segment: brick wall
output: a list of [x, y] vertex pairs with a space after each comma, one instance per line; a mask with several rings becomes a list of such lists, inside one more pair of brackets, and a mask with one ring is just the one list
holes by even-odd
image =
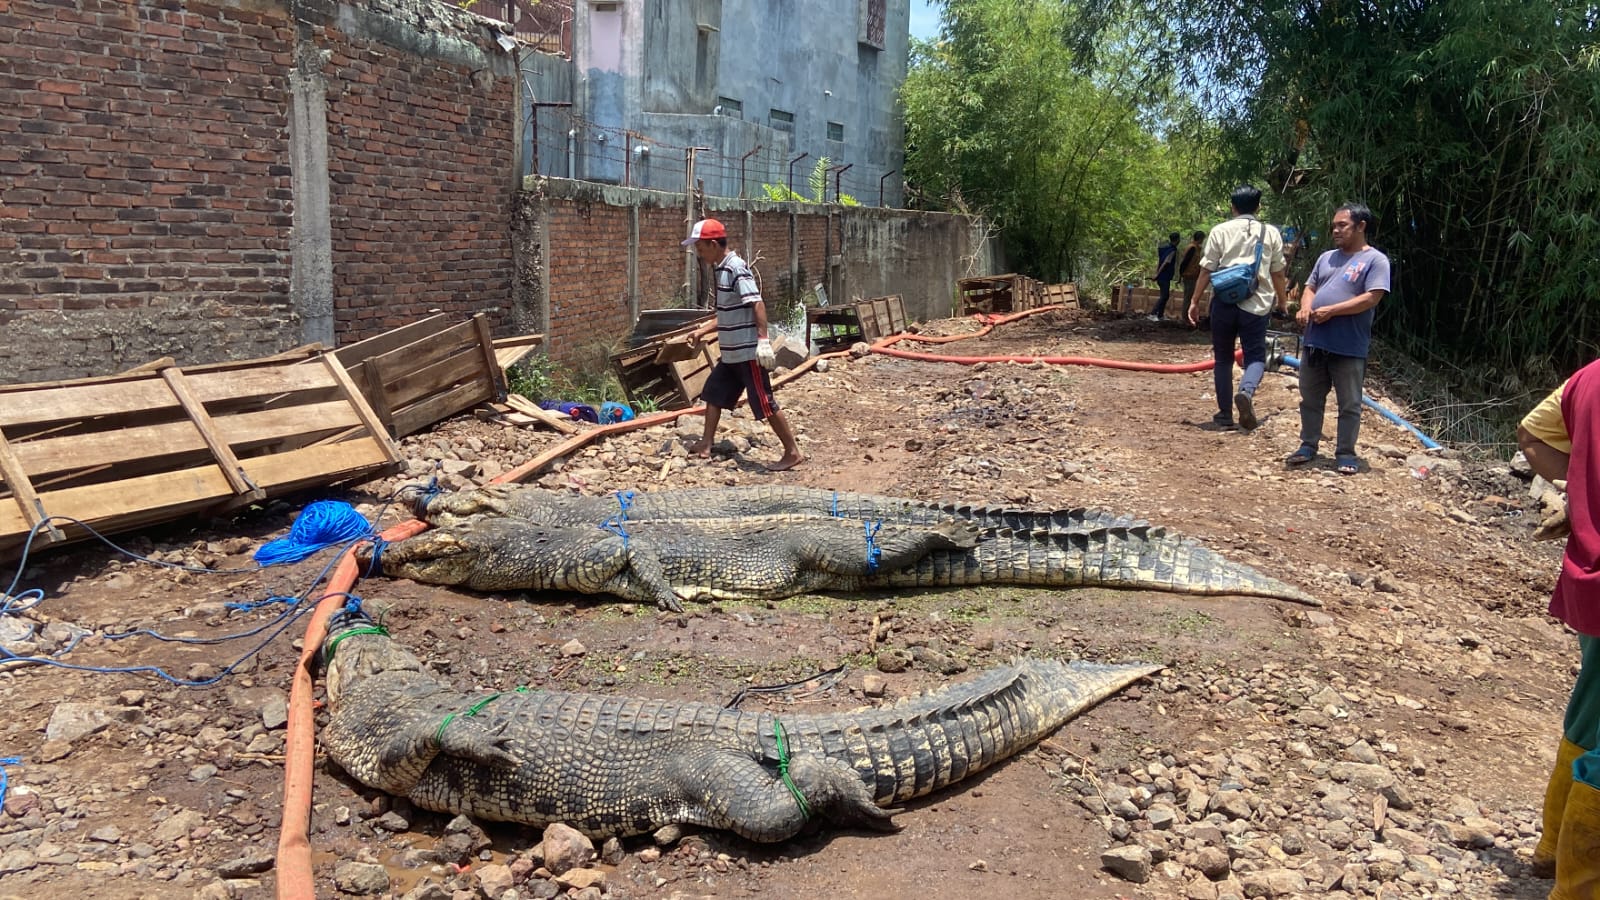
[[319, 54], [326, 108], [328, 208], [335, 334], [343, 341], [358, 339], [439, 309], [454, 313], [493, 311], [499, 326], [512, 297], [510, 209], [514, 172], [516, 82], [480, 62], [508, 60], [471, 15], [415, 0], [300, 0], [305, 29], [298, 40], [283, 0], [164, 0], [160, 3], [113, 0], [0, 0], [0, 205], [0, 384], [112, 373], [168, 354], [187, 364], [264, 355], [301, 343], [300, 299], [291, 284], [297, 209], [291, 145], [291, 71]]
[[115, 371], [187, 347], [196, 359], [255, 355], [283, 348], [282, 323], [288, 317], [290, 193], [283, 80], [290, 54], [285, 18], [272, 11], [103, 2], [48, 3], [12, 0], [0, 3], [0, 185], [0, 382], [51, 379]]
[[336, 334], [342, 345], [421, 318], [436, 309], [461, 318], [484, 310], [498, 330], [506, 330], [512, 274], [509, 224], [513, 185], [515, 84], [510, 77], [486, 78], [449, 61], [399, 53], [372, 39], [325, 29], [318, 44], [332, 49], [322, 73], [329, 83], [327, 119]]
[[604, 358], [616, 349], [611, 345], [631, 332], [633, 322], [628, 287], [629, 217], [627, 208], [599, 202], [555, 200], [546, 205], [549, 252], [547, 267], [549, 315], [548, 343], [557, 359], [592, 371], [604, 367]]
[[687, 300], [684, 288], [685, 259], [687, 251], [679, 245], [687, 233], [684, 208], [646, 206], [640, 208], [640, 244], [638, 255], [640, 309], [658, 309], [682, 306]]

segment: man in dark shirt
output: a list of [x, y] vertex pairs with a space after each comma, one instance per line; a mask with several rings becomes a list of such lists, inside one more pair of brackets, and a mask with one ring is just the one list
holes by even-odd
[[1168, 243], [1158, 248], [1158, 265], [1155, 274], [1155, 280], [1159, 288], [1159, 298], [1149, 317], [1150, 321], [1161, 321], [1170, 296], [1171, 284], [1177, 270], [1177, 252], [1180, 235], [1176, 232], [1169, 234]]
[[1290, 467], [1310, 462], [1316, 458], [1329, 388], [1335, 392], [1338, 410], [1334, 465], [1340, 474], [1355, 475], [1361, 466], [1355, 448], [1359, 433], [1365, 368], [1376, 307], [1390, 289], [1390, 265], [1387, 256], [1367, 243], [1376, 221], [1369, 207], [1358, 203], [1346, 203], [1335, 212], [1331, 225], [1335, 248], [1320, 255], [1308, 280], [1297, 316], [1305, 331], [1299, 377], [1301, 425], [1300, 447], [1285, 460]]

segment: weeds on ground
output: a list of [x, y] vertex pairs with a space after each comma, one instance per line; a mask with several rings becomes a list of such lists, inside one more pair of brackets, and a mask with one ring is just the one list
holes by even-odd
[[629, 399], [614, 371], [610, 369], [610, 347], [596, 342], [579, 349], [575, 356], [578, 361], [570, 365], [558, 364], [542, 353], [528, 357], [508, 370], [508, 385], [510, 392], [522, 395], [535, 402], [543, 400], [559, 400], [583, 403], [597, 408], [605, 402], [612, 401], [627, 404], [639, 414], [659, 411], [660, 406], [654, 399], [646, 397], [635, 401]]

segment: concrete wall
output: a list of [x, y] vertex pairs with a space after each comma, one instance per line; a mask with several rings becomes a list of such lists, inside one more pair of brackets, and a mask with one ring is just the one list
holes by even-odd
[[287, 0], [172, 0], [159, 4], [90, 0], [73, 4], [12, 0], [0, 6], [0, 238], [0, 383], [107, 374], [169, 354], [188, 364], [269, 354], [304, 342], [358, 339], [436, 308], [459, 313], [504, 309], [511, 294], [510, 220], [520, 134], [515, 69], [486, 21], [425, 0], [295, 0], [292, 21]]
[[[517, 202], [517, 298], [512, 318], [521, 329], [546, 332], [550, 356], [564, 364], [598, 368], [623, 343], [639, 310], [688, 306], [696, 273], [679, 244], [689, 224], [683, 195], [558, 179], [529, 178]], [[731, 246], [753, 264], [768, 302], [793, 299], [821, 282], [835, 302], [898, 293], [905, 298], [908, 315], [921, 320], [950, 315], [957, 278], [994, 271], [986, 225], [979, 219], [954, 215], [856, 207], [711, 199], [704, 210], [727, 225]]]

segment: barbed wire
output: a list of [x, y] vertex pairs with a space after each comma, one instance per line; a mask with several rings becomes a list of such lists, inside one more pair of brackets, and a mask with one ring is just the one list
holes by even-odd
[[[560, 106], [532, 111], [530, 134], [539, 174], [564, 177], [568, 175], [648, 189], [668, 191], [686, 191], [688, 170], [685, 155], [694, 149], [694, 180], [703, 183], [706, 196], [762, 199], [767, 194], [764, 185], [779, 185], [807, 199], [814, 199], [810, 184], [817, 157], [805, 156], [790, 165], [793, 156], [785, 156], [773, 148], [755, 146], [744, 156], [730, 156], [716, 149], [689, 147], [642, 131], [596, 122]], [[868, 206], [888, 203], [888, 187], [879, 177], [894, 171], [866, 168], [832, 157], [826, 177], [825, 199], [834, 203], [841, 192]]]

